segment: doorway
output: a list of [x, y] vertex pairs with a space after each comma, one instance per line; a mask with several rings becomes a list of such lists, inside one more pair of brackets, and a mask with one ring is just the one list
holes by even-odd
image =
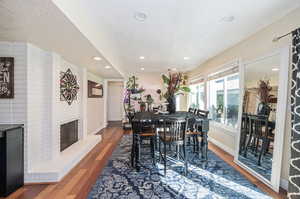
[[107, 114], [108, 118], [108, 126], [111, 126], [111, 124], [121, 126], [122, 122], [123, 114], [123, 97], [124, 83], [121, 81], [109, 81], [108, 84], [108, 110]]

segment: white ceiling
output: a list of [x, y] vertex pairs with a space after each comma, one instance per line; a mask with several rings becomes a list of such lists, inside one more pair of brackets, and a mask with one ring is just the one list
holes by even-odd
[[[52, 0], [66, 15], [73, 23], [110, 62], [124, 74], [139, 72], [141, 67], [145, 68], [145, 72], [163, 72], [170, 68], [176, 67], [181, 70], [188, 70], [199, 65], [210, 58], [241, 41], [257, 31], [282, 17], [300, 5], [300, 1], [290, 0], [228, 0], [224, 1], [216, 0], [191, 0], [187, 1], [179, 0], [112, 0], [107, 1], [95, 0]], [[145, 22], [140, 22], [134, 19], [134, 12], [144, 12], [148, 17]], [[232, 15], [236, 18], [232, 23], [221, 21], [221, 19]], [[191, 60], [183, 60], [185, 56], [191, 57]], [[145, 60], [139, 60], [139, 56], [144, 56]]]
[[0, 0], [0, 41], [17, 41], [33, 43], [41, 48], [59, 53], [68, 61], [74, 64], [85, 67], [91, 72], [106, 78], [118, 78], [122, 77], [118, 71], [112, 68], [109, 70], [104, 67], [111, 64], [107, 60], [103, 59], [102, 61], [97, 62], [92, 59], [93, 56], [102, 56], [99, 52], [93, 45], [70, 21], [53, 3], [51, 0]]
[[[118, 78], [133, 73], [139, 73], [141, 67], [145, 68], [144, 73], [153, 72], [164, 72], [169, 68], [176, 68], [183, 71], [189, 70], [197, 66], [226, 49], [232, 46], [300, 6], [300, 1], [290, 0], [228, 0], [224, 1], [216, 0], [191, 0], [187, 1], [177, 0], [111, 0], [107, 1], [95, 0], [25, 0], [0, 0], [0, 40], [17, 41], [27, 41], [46, 49], [55, 51], [64, 56], [69, 61], [75, 64], [87, 67], [90, 71], [108, 78]], [[135, 12], [143, 12], [147, 14], [147, 19], [144, 23], [134, 19]], [[236, 19], [232, 22], [225, 22], [220, 19], [233, 15]], [[104, 60], [96, 62], [90, 58], [94, 56], [101, 56]], [[114, 66], [111, 70], [104, 69], [105, 64]], [[140, 60], [139, 56], [144, 56], [145, 60]], [[183, 60], [186, 55], [191, 60]]]

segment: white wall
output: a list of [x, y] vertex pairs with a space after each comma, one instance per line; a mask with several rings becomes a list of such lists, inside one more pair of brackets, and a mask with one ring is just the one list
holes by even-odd
[[[96, 133], [100, 130], [105, 127], [104, 114], [104, 97], [102, 98], [87, 98], [87, 130], [88, 134], [95, 133]], [[91, 73], [88, 73], [88, 80], [90, 80], [92, 81], [103, 85], [103, 79]]]
[[124, 83], [122, 82], [116, 81], [110, 81], [112, 82], [108, 82], [108, 121], [119, 121], [123, 119], [123, 103], [124, 87]]

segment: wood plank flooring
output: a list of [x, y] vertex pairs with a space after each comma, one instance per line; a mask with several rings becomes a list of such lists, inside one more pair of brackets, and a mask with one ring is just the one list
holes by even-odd
[[[65, 177], [58, 183], [54, 184], [38, 184], [26, 185], [7, 197], [6, 199], [83, 199], [87, 197], [91, 187], [96, 181], [98, 176], [106, 164], [117, 144], [118, 144], [124, 133], [126, 134], [131, 132], [125, 132], [121, 127], [110, 127], [101, 131], [102, 137], [101, 143], [97, 144], [89, 154]], [[250, 181], [269, 194], [274, 198], [279, 199], [286, 198], [286, 194], [282, 189], [279, 195], [259, 181], [249, 173], [237, 165], [233, 161], [233, 157], [216, 146], [210, 143], [208, 148], [241, 173]]]

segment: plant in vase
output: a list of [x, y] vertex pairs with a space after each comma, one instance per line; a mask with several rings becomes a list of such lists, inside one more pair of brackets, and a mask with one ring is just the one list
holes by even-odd
[[141, 100], [141, 96], [144, 91], [145, 91], [142, 87], [138, 88], [139, 85], [137, 83], [138, 78], [134, 76], [131, 76], [126, 83], [126, 91], [125, 91], [123, 104], [125, 113], [129, 120], [130, 120], [135, 111], [134, 107], [134, 103], [131, 102], [134, 101], [132, 102], [136, 101], [138, 102]]
[[146, 102], [145, 102], [141, 100], [137, 102], [140, 104], [140, 110], [141, 112], [145, 112], [146, 110]]
[[160, 89], [156, 91], [160, 94], [160, 97], [164, 97], [168, 103], [167, 108], [168, 112], [171, 113], [175, 113], [176, 111], [176, 101], [175, 96], [178, 95], [182, 95], [182, 94], [190, 92], [190, 88], [187, 86], [186, 85], [186, 77], [180, 72], [176, 72], [169, 70], [167, 75], [163, 74], [162, 77], [163, 82], [166, 87], [166, 92], [164, 93], [162, 93]]
[[258, 104], [257, 113], [259, 115], [263, 115], [268, 117], [270, 113], [271, 109], [269, 105], [269, 104], [271, 100], [274, 96], [270, 94], [272, 88], [270, 85], [270, 84], [269, 80], [259, 80], [258, 85], [258, 96], [260, 103]]
[[143, 97], [145, 97], [145, 101], [147, 105], [148, 109], [149, 112], [150, 110], [150, 108], [154, 101], [154, 100], [150, 94], [147, 95]]

